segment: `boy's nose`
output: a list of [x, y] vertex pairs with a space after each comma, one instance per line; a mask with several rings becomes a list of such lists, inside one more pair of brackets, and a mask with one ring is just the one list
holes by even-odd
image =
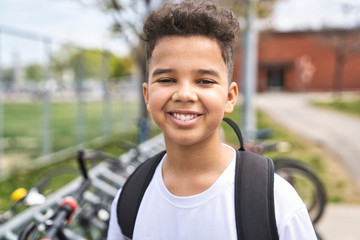
[[180, 84], [174, 93], [172, 97], [173, 102], [174, 101], [187, 102], [193, 102], [198, 100], [197, 95], [192, 85], [188, 83], [182, 83], [184, 84]]

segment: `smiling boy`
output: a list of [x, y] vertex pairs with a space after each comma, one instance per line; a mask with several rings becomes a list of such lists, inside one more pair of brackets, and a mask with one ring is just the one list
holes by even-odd
[[[166, 146], [166, 152], [156, 169], [153, 177], [143, 196], [134, 227], [133, 239], [173, 240], [178, 239], [238, 239], [236, 231], [234, 202], [235, 150], [220, 141], [220, 125], [225, 114], [232, 112], [237, 100], [238, 91], [236, 83], [231, 82], [232, 68], [232, 47], [239, 28], [238, 22], [233, 13], [208, 2], [195, 3], [188, 0], [178, 4], [168, 3], [158, 10], [152, 12], [145, 22], [144, 29], [148, 63], [148, 82], [143, 84], [144, 98], [148, 109], [154, 121], [163, 132]], [[274, 186], [275, 209], [277, 229], [280, 239], [316, 239], [306, 208], [294, 190], [287, 182], [276, 175]], [[125, 239], [117, 222], [116, 207], [120, 192], [113, 203], [108, 239]]]
[[143, 85], [145, 102], [154, 121], [163, 132], [166, 145], [167, 153], [163, 163], [163, 176], [165, 185], [171, 193], [180, 196], [188, 196], [200, 193], [210, 187], [226, 168], [233, 157], [233, 151], [220, 142], [219, 126], [225, 113], [231, 113], [236, 102], [237, 88], [235, 83], [228, 84], [228, 71], [217, 42], [206, 37], [200, 36], [168, 36], [159, 40], [153, 51], [149, 66], [149, 82]]

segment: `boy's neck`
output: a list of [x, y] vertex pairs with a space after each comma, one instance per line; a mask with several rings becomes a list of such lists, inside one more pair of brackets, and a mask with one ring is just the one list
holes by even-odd
[[167, 143], [167, 154], [162, 167], [163, 180], [169, 191], [178, 196], [185, 196], [197, 194], [209, 188], [219, 177], [230, 163], [234, 156], [233, 151], [222, 143], [219, 138], [189, 146], [185, 146]]
[[207, 139], [203, 141], [193, 145], [179, 145], [175, 143], [167, 142], [166, 144], [167, 154], [167, 158], [166, 160], [179, 170], [183, 168], [187, 170], [194, 168], [203, 168], [205, 164], [208, 167], [217, 162], [222, 161], [221, 157], [224, 153], [224, 145], [221, 143], [220, 138]]

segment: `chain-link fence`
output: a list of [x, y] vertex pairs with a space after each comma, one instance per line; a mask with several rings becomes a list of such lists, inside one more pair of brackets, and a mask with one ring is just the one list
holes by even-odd
[[94, 141], [103, 141], [114, 135], [134, 131], [138, 124], [139, 114], [139, 83], [135, 77], [111, 78], [111, 62], [114, 55], [107, 51], [82, 49], [71, 44], [59, 44], [48, 38], [24, 31], [0, 26], [0, 173], [3, 174], [11, 169], [24, 167], [62, 159], [74, 153], [79, 146]]

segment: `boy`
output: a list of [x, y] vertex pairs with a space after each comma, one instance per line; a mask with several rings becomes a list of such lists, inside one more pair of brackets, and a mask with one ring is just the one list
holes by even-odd
[[[170, 240], [179, 239], [237, 239], [234, 204], [235, 150], [221, 142], [219, 130], [224, 114], [232, 112], [236, 103], [238, 91], [236, 83], [231, 82], [232, 68], [232, 47], [239, 27], [238, 22], [232, 12], [218, 7], [208, 2], [194, 3], [189, 0], [178, 4], [167, 3], [160, 9], [151, 13], [145, 22], [144, 27], [148, 65], [148, 82], [143, 85], [144, 98], [148, 109], [154, 121], [163, 132], [166, 146], [166, 153], [157, 167], [153, 177], [143, 197], [135, 222], [133, 239]], [[274, 185], [275, 211], [279, 239], [316, 239], [312, 225], [305, 206], [294, 190], [287, 182], [276, 175]], [[108, 239], [125, 239], [117, 222], [116, 207], [120, 192], [114, 200], [108, 234]]]

